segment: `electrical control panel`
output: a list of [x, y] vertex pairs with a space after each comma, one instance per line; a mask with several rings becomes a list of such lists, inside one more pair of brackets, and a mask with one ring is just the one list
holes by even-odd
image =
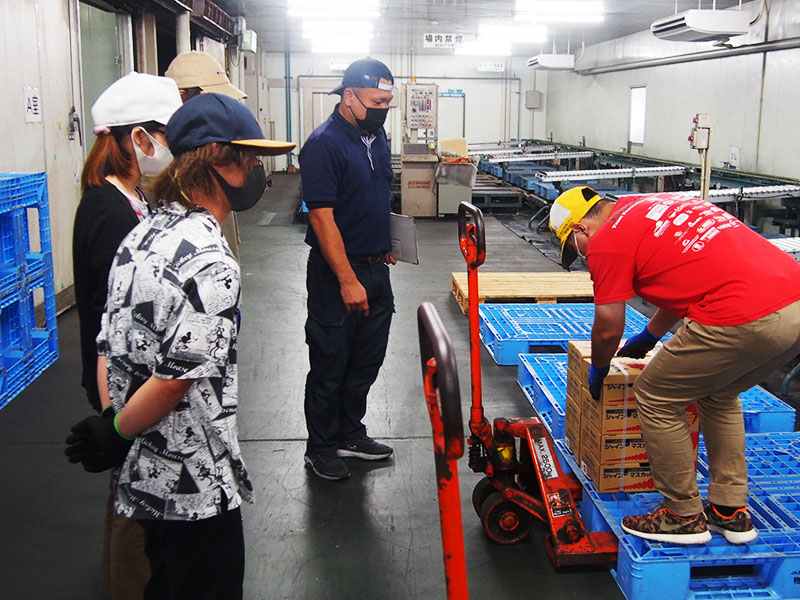
[[434, 84], [407, 83], [405, 87], [405, 126], [407, 130], [417, 132], [419, 137], [427, 139], [436, 139], [436, 132], [438, 128], [438, 86]]

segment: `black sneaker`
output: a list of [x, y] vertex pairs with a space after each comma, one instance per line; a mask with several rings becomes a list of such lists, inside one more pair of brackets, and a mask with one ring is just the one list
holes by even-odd
[[380, 443], [365, 435], [361, 438], [356, 440], [347, 440], [340, 443], [337, 452], [338, 457], [350, 457], [373, 461], [381, 460], [390, 457], [393, 453], [393, 449], [387, 445]]
[[346, 464], [332, 451], [324, 451], [319, 453], [307, 454], [304, 457], [305, 466], [312, 471], [318, 476], [327, 480], [342, 480], [350, 477], [350, 472]]
[[723, 535], [728, 542], [735, 544], [742, 544], [751, 542], [757, 538], [757, 531], [753, 526], [747, 507], [738, 508], [731, 517], [726, 517], [719, 513], [714, 506], [710, 504], [704, 506], [709, 529], [714, 532]]

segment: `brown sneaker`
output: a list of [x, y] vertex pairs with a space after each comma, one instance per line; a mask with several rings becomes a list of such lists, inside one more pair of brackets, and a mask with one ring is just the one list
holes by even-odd
[[704, 512], [684, 517], [676, 514], [666, 507], [660, 506], [649, 513], [642, 515], [632, 515], [622, 518], [622, 529], [628, 533], [649, 540], [681, 544], [698, 544], [705, 543], [711, 540], [711, 535], [707, 526], [706, 516]]
[[738, 508], [731, 517], [726, 517], [720, 514], [712, 504], [706, 504], [704, 508], [709, 530], [722, 534], [728, 542], [735, 544], [742, 544], [750, 542], [757, 538], [757, 531], [753, 526], [748, 507]]

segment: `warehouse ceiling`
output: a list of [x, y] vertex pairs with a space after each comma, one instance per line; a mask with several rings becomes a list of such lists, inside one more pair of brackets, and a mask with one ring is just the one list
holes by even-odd
[[[515, 0], [380, 0], [380, 16], [374, 23], [374, 38], [370, 45], [370, 54], [404, 53], [429, 54], [446, 56], [452, 54], [453, 50], [423, 48], [424, 33], [445, 33], [462, 34], [467, 39], [477, 36], [479, 25], [488, 23], [509, 24], [513, 22]], [[513, 54], [526, 57], [541, 51], [551, 52], [555, 41], [557, 52], [566, 52], [568, 43], [573, 51], [584, 42], [587, 46], [646, 30], [655, 19], [673, 14], [676, 7], [676, 0], [605, 0], [605, 18], [601, 23], [577, 25], [548, 24], [548, 41], [543, 45], [514, 43]], [[257, 31], [259, 49], [271, 52], [304, 52], [309, 50], [311, 44], [301, 36], [300, 19], [287, 16], [287, 0], [214, 0], [218, 5], [233, 16], [245, 15], [247, 28]], [[698, 7], [698, 2], [693, 0], [677, 0], [678, 12]], [[722, 9], [737, 6], [739, 0], [716, 0], [716, 9]], [[701, 8], [712, 8], [712, 0], [703, 0]]]

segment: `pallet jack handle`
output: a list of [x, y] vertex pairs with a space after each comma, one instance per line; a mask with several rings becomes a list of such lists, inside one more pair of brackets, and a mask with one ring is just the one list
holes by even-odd
[[[460, 249], [467, 263], [468, 285], [468, 308], [472, 402], [470, 414], [470, 429], [474, 430], [477, 426], [483, 426], [485, 419], [482, 403], [482, 389], [480, 355], [479, 311], [478, 278], [478, 267], [484, 264], [486, 253], [484, 219], [481, 210], [469, 202], [460, 202], [458, 209], [458, 228]], [[473, 223], [467, 223], [467, 215], [471, 217]]]
[[431, 303], [425, 302], [417, 309], [421, 364], [426, 401], [432, 428], [446, 584], [448, 600], [468, 600], [468, 594], [457, 461], [464, 454], [464, 437], [457, 369], [452, 344], [437, 311]]

